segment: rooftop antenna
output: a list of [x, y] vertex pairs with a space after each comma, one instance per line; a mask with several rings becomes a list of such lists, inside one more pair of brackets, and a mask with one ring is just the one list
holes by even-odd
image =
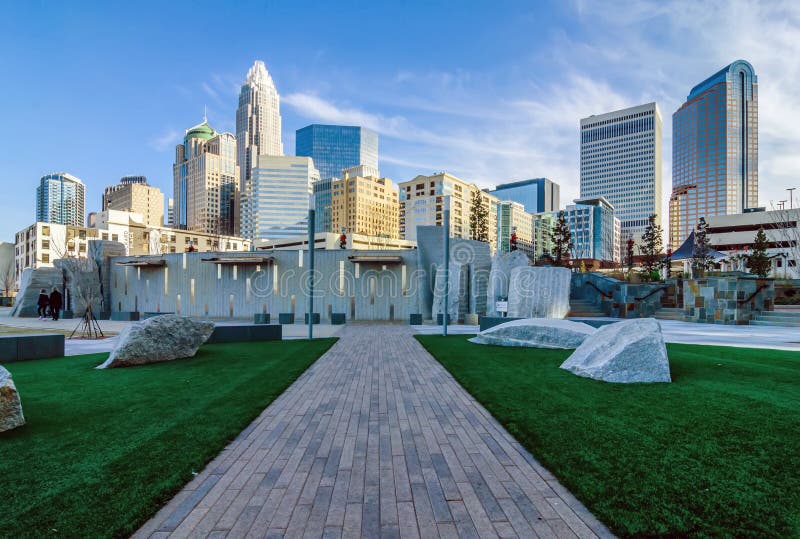
[[207, 123], [207, 105], [204, 105], [204, 123]]

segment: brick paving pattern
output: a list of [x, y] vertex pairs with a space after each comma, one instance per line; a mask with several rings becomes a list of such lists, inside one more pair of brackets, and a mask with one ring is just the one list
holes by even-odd
[[432, 537], [608, 537], [611, 533], [476, 402], [414, 338], [409, 326], [347, 326], [336, 344], [307, 371], [206, 468], [137, 533], [134, 537]]

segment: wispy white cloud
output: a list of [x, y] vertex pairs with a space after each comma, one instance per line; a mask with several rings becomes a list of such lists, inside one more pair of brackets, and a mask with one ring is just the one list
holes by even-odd
[[167, 128], [162, 133], [152, 136], [148, 142], [148, 145], [155, 150], [159, 152], [163, 152], [171, 149], [179, 142], [180, 132], [172, 128]]

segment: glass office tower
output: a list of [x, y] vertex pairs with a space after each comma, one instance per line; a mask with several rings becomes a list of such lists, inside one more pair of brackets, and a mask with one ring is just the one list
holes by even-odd
[[296, 131], [296, 156], [311, 157], [322, 179], [326, 179], [334, 177], [341, 178], [343, 170], [360, 165], [365, 165], [378, 170], [378, 134], [366, 128], [355, 126], [347, 126], [312, 124]]
[[675, 246], [680, 245], [690, 234], [701, 217], [742, 213], [746, 208], [758, 207], [758, 91], [757, 78], [752, 65], [743, 60], [736, 60], [693, 88], [684, 103], [673, 115], [673, 187], [670, 199], [670, 242]]
[[560, 205], [560, 188], [558, 184], [547, 178], [536, 178], [498, 185], [490, 192], [501, 200], [507, 200], [522, 204], [527, 212], [534, 213], [557, 211]]

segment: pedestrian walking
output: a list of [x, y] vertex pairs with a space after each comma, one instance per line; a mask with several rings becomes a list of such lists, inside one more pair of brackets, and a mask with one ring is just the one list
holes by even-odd
[[57, 321], [59, 317], [59, 313], [62, 306], [62, 296], [58, 289], [54, 287], [49, 297], [49, 303], [53, 321]]
[[39, 295], [37, 304], [38, 308], [38, 318], [41, 322], [47, 316], [47, 312], [49, 301], [49, 297], [46, 291], [46, 289], [42, 288]]

